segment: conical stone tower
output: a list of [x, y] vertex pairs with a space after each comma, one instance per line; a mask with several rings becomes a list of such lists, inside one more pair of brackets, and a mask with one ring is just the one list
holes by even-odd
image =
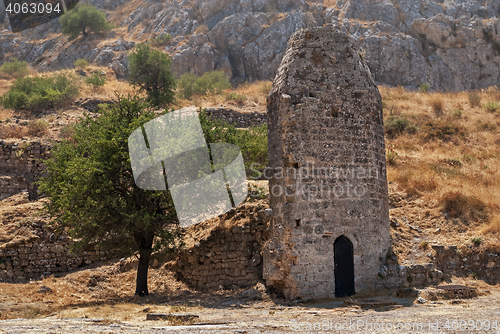
[[331, 26], [300, 30], [291, 37], [268, 100], [269, 134], [268, 138], [270, 168], [265, 172], [270, 181], [270, 202], [273, 212], [269, 239], [264, 250], [264, 280], [289, 298], [313, 299], [345, 296], [376, 287], [379, 269], [385, 260], [390, 244], [388, 197], [382, 107], [381, 96], [369, 70], [353, 40], [345, 33], [334, 31]]

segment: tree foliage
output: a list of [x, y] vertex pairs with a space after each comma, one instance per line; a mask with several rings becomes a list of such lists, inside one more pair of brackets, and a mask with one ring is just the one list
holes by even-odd
[[156, 105], [167, 105], [174, 100], [175, 93], [174, 91], [176, 86], [175, 79], [171, 71], [171, 61], [168, 55], [159, 50], [152, 48], [146, 44], [138, 44], [128, 56], [129, 66], [129, 80], [133, 85], [137, 86], [146, 93], [151, 104]]
[[60, 229], [68, 228], [70, 234], [76, 241], [72, 248], [82, 250], [89, 245], [99, 245], [104, 249], [117, 249], [129, 254], [137, 252], [139, 256], [136, 287], [136, 294], [143, 296], [148, 294], [147, 275], [151, 254], [155, 250], [173, 251], [178, 247], [181, 233], [170, 193], [166, 191], [148, 191], [139, 189], [135, 184], [131, 168], [128, 146], [128, 138], [134, 130], [155, 117], [154, 113], [142, 102], [136, 98], [120, 99], [118, 104], [103, 108], [99, 117], [93, 118], [88, 115], [73, 127], [74, 134], [71, 139], [60, 141], [51, 151], [52, 158], [46, 162], [47, 172], [39, 182], [39, 190], [52, 198], [45, 208], [54, 219], [54, 224]]
[[85, 3], [80, 2], [75, 7], [65, 14], [61, 16], [59, 20], [63, 34], [69, 35], [69, 39], [76, 39], [81, 33], [85, 37], [89, 35], [89, 33], [97, 33], [109, 31], [112, 29], [112, 25], [106, 21], [105, 13], [93, 6]]

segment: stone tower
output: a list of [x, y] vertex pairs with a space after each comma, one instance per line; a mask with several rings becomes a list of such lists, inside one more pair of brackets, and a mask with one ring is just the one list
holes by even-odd
[[331, 26], [300, 30], [291, 37], [268, 100], [269, 134], [268, 138], [270, 167], [265, 172], [270, 181], [270, 204], [274, 211], [269, 238], [264, 249], [264, 280], [289, 298], [313, 299], [345, 296], [376, 287], [380, 265], [384, 263], [390, 244], [388, 197], [381, 96], [370, 72], [353, 40], [345, 33], [334, 31]]

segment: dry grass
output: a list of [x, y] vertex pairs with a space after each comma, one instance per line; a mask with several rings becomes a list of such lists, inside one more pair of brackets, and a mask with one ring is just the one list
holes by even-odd
[[443, 114], [444, 108], [444, 100], [442, 95], [438, 93], [433, 93], [435, 94], [432, 94], [429, 100], [429, 102], [434, 111], [435, 115], [438, 117], [439, 117]]
[[[453, 93], [433, 93], [429, 99], [428, 94], [406, 91], [400, 87], [396, 88], [380, 87], [384, 105], [384, 115], [387, 121], [389, 116], [407, 119], [418, 128], [414, 133], [402, 132], [398, 135], [386, 137], [386, 146], [397, 154], [397, 163], [387, 164], [388, 180], [410, 195], [428, 202], [438, 203], [442, 213], [447, 213], [449, 219], [458, 219], [468, 224], [468, 233], [483, 233], [495, 244], [500, 236], [500, 208], [498, 201], [500, 194], [500, 141], [497, 134], [499, 123], [498, 115], [478, 106], [477, 101], [471, 106], [471, 94], [467, 92]], [[472, 100], [495, 101], [500, 97], [500, 93], [496, 88], [472, 93]], [[456, 110], [460, 110], [458, 117]]]
[[[253, 83], [248, 83], [241, 85], [234, 89], [228, 90], [220, 95], [194, 96], [190, 99], [177, 99], [176, 104], [177, 106], [182, 107], [190, 106], [194, 105], [201, 108], [223, 105], [227, 102], [228, 106], [237, 109], [238, 107], [243, 109], [240, 111], [244, 111], [249, 107], [257, 107], [261, 109], [265, 109], [267, 102], [267, 97], [272, 86], [272, 81], [258, 81]], [[238, 99], [227, 98], [229, 95], [238, 96]]]

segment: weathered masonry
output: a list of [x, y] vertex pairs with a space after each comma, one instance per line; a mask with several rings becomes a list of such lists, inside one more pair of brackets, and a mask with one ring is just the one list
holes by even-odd
[[384, 263], [390, 244], [388, 196], [381, 96], [370, 72], [352, 39], [346, 34], [327, 26], [297, 31], [291, 38], [268, 99], [269, 135], [269, 157], [272, 174], [270, 181], [270, 205], [274, 211], [269, 239], [263, 250], [264, 261], [263, 274], [265, 280], [288, 297], [305, 299], [339, 297], [375, 288], [377, 284], [379, 268]]

